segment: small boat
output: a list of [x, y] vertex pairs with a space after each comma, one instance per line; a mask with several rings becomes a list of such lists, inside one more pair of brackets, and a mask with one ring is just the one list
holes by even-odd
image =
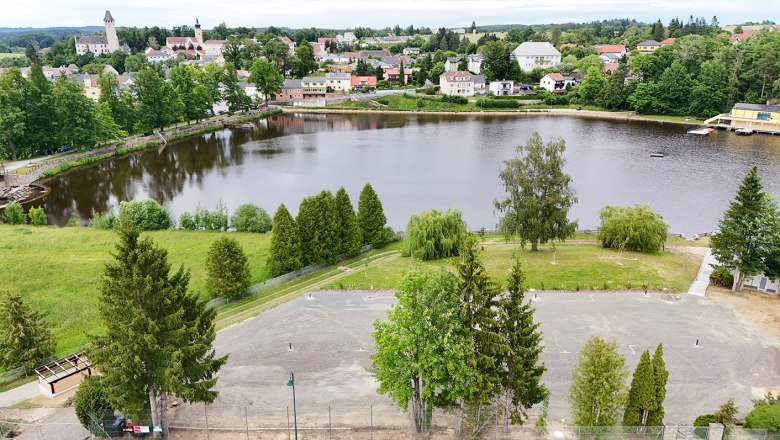
[[665, 156], [664, 153], [660, 152], [654, 152], [656, 153], [651, 153], [650, 156], [652, 158], [662, 158]]
[[751, 135], [755, 133], [755, 130], [751, 128], [741, 128], [737, 130], [736, 129], [736, 134], [740, 135], [744, 135], [746, 136]]
[[705, 126], [701, 126], [687, 131], [688, 134], [691, 134], [705, 136], [711, 133], [714, 129], [713, 127]]

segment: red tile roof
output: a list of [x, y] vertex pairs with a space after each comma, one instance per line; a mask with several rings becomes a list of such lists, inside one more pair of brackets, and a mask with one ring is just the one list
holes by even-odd
[[449, 82], [468, 82], [474, 80], [474, 75], [467, 71], [457, 71], [453, 72], [446, 72], [439, 77], [443, 77]]
[[626, 46], [624, 45], [606, 45], [604, 46], [596, 49], [598, 54], [610, 53], [622, 53], [626, 51]]
[[674, 38], [670, 37], [660, 42], [661, 46], [673, 44], [676, 42], [676, 38]]
[[603, 73], [607, 73], [610, 74], [614, 72], [619, 69], [619, 63], [609, 62], [604, 64], [605, 65], [602, 71]]
[[352, 86], [359, 86], [363, 85], [376, 86], [377, 82], [376, 76], [352, 76], [350, 84]]
[[730, 40], [733, 41], [743, 41], [752, 36], [758, 33], [758, 31], [750, 30], [752, 31], [746, 31], [743, 33], [735, 33], [730, 36]]
[[546, 75], [548, 77], [554, 81], [563, 81], [565, 80], [563, 76], [559, 73], [550, 73]]

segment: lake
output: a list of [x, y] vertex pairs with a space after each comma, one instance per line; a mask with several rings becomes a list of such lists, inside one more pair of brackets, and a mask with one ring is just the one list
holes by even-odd
[[[46, 183], [52, 191], [42, 200], [51, 222], [62, 226], [73, 211], [86, 223], [93, 210], [101, 212], [117, 207], [120, 200], [152, 198], [168, 206], [176, 216], [200, 206], [213, 209], [220, 200], [232, 211], [241, 203], [256, 203], [272, 215], [281, 202], [295, 215], [301, 199], [325, 189], [335, 191], [343, 185], [356, 205], [358, 195], [365, 182], [371, 182], [382, 201], [390, 226], [402, 231], [411, 214], [425, 210], [459, 207], [470, 229], [495, 228], [498, 219], [492, 201], [504, 195], [498, 175], [503, 160], [513, 157], [515, 146], [526, 142], [532, 132], [538, 131], [545, 140], [558, 135], [567, 142], [565, 171], [571, 175], [579, 200], [570, 213], [582, 229], [596, 229], [600, 207], [609, 204], [648, 204], [670, 224], [670, 232], [690, 234], [711, 231], [733, 197], [742, 178], [752, 165], [758, 166], [765, 188], [776, 196], [780, 190], [780, 137], [757, 135], [743, 137], [720, 130], [704, 137], [685, 134], [688, 127], [679, 124], [592, 119], [558, 116], [481, 116], [393, 114], [285, 114], [251, 124], [250, 128], [227, 129], [170, 144], [164, 148], [103, 162], [60, 175]], [[649, 157], [653, 152], [664, 152], [664, 158]]]

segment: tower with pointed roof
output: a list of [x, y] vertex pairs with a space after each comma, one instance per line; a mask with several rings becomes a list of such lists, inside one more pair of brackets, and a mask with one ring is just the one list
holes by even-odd
[[202, 45], [204, 41], [203, 36], [203, 32], [199, 23], [198, 19], [196, 17], [196, 22], [194, 26], [195, 32], [195, 39], [196, 39], [198, 43]]
[[109, 53], [120, 50], [120, 48], [115, 26], [115, 22], [109, 10], [105, 12], [104, 20], [105, 30], [108, 48]]

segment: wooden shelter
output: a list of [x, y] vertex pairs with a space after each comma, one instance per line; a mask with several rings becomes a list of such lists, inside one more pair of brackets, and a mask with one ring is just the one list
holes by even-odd
[[50, 397], [54, 397], [79, 385], [85, 376], [90, 376], [96, 373], [89, 360], [81, 354], [77, 353], [68, 357], [56, 360], [46, 365], [39, 367], [34, 370], [38, 377], [39, 388], [42, 395]]

